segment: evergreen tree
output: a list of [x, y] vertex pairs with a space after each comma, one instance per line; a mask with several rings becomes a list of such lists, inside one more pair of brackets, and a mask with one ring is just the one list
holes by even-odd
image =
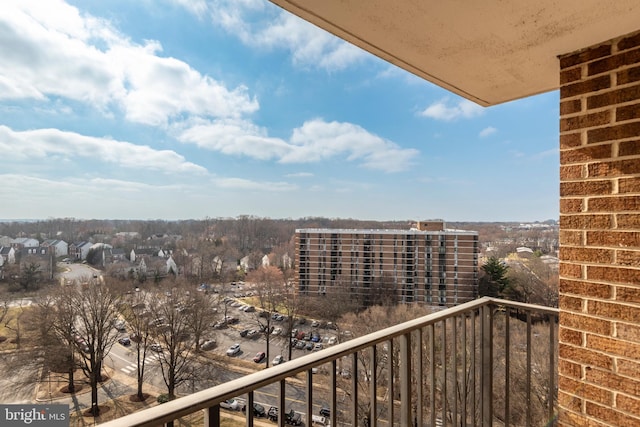
[[509, 292], [510, 282], [507, 274], [509, 267], [497, 257], [490, 257], [482, 267], [482, 269], [485, 274], [481, 279], [479, 292], [481, 296], [502, 297], [507, 297]]

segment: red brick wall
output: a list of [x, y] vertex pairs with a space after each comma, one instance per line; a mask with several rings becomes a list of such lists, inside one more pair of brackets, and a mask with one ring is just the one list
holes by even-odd
[[560, 285], [559, 382], [560, 426], [640, 426], [640, 32], [560, 57]]

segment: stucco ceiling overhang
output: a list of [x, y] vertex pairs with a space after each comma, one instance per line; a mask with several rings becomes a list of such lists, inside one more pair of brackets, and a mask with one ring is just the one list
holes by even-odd
[[576, 51], [640, 29], [640, 0], [616, 0], [606, 1], [584, 0], [270, 0], [286, 10], [391, 63], [481, 105], [488, 106], [556, 89], [559, 84], [559, 65], [558, 56]]

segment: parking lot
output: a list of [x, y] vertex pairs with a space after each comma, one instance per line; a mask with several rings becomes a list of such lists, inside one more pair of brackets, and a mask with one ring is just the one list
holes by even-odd
[[[252, 362], [257, 353], [266, 351], [266, 338], [264, 333], [258, 332], [268, 323], [271, 332], [269, 336], [269, 364], [271, 365], [275, 356], [281, 356], [284, 361], [288, 360], [288, 321], [283, 314], [273, 313], [271, 319], [266, 319], [267, 314], [261, 314], [261, 310], [247, 304], [240, 298], [225, 297], [226, 311], [226, 318], [218, 322], [214, 329], [218, 345], [215, 350], [224, 356], [231, 345], [240, 344], [240, 351], [230, 356]], [[292, 358], [299, 357], [313, 351], [319, 351], [338, 342], [337, 330], [331, 329], [332, 325], [311, 319], [298, 319], [294, 321], [292, 332]]]

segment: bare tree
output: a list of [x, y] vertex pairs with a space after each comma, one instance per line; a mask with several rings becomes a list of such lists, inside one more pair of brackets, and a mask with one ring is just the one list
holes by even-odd
[[188, 305], [184, 293], [173, 292], [163, 295], [155, 295], [150, 302], [150, 309], [153, 314], [152, 327], [152, 334], [156, 337], [161, 348], [157, 348], [163, 379], [167, 388], [168, 400], [176, 398], [176, 388], [182, 383], [190, 379], [191, 373], [189, 366], [195, 343], [190, 339], [189, 328], [189, 312], [179, 309]]
[[100, 412], [98, 401], [98, 384], [103, 381], [102, 371], [104, 359], [117, 339], [117, 335], [113, 328], [114, 321], [118, 319], [117, 300], [115, 295], [102, 285], [93, 285], [76, 292], [72, 296], [72, 301], [77, 308], [75, 320], [78, 332], [83, 338], [86, 345], [81, 353], [81, 367], [89, 379], [91, 390], [91, 404], [90, 413], [94, 416], [98, 416]]
[[150, 339], [150, 313], [146, 308], [146, 304], [142, 301], [135, 301], [124, 311], [125, 315], [125, 319], [131, 331], [130, 336], [130, 340], [133, 344], [136, 353], [137, 381], [137, 387], [136, 396], [138, 400], [142, 401], [146, 399], [146, 395], [143, 391], [143, 387], [145, 376], [145, 362], [147, 354], [147, 350]]
[[[74, 376], [77, 364], [76, 352], [85, 350], [84, 340], [78, 332], [75, 325], [77, 312], [80, 307], [76, 305], [77, 297], [76, 299], [77, 289], [70, 287], [63, 287], [57, 292], [51, 295], [41, 302], [40, 307], [44, 312], [39, 315], [43, 318], [52, 318], [52, 331], [64, 346], [59, 362], [66, 367], [68, 375], [68, 383], [67, 390], [70, 394], [75, 392], [75, 380]], [[51, 314], [47, 313], [51, 310]]]
[[192, 292], [186, 299], [185, 304], [175, 308], [185, 315], [187, 325], [187, 329], [192, 336], [195, 346], [195, 352], [199, 352], [202, 337], [219, 315], [214, 310], [215, 303], [212, 297], [204, 292]]
[[6, 305], [3, 313], [2, 314], [4, 326], [7, 330], [13, 331], [14, 336], [14, 341], [17, 349], [21, 349], [22, 333], [22, 319], [28, 306], [24, 299], [19, 299], [14, 301], [12, 309], [10, 311]]
[[261, 331], [264, 335], [266, 340], [266, 365], [268, 368], [270, 361], [270, 348], [271, 322], [273, 313], [277, 313], [283, 300], [282, 295], [284, 288], [284, 280], [282, 272], [277, 267], [267, 266], [251, 271], [247, 277], [247, 281], [255, 284], [256, 297], [257, 297], [260, 310], [257, 311], [255, 318]]

